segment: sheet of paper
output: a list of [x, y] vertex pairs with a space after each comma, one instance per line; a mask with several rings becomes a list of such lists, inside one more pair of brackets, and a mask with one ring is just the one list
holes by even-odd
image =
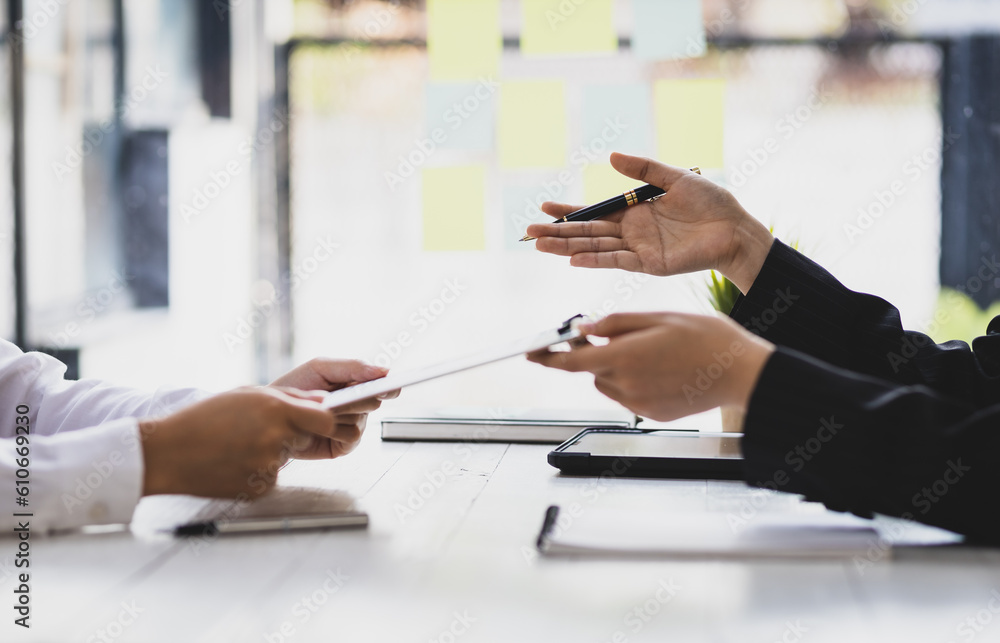
[[470, 83], [428, 83], [425, 88], [426, 137], [439, 142], [441, 149], [492, 151], [497, 97], [497, 89], [492, 83], [486, 82]]
[[500, 20], [499, 0], [427, 0], [427, 47], [431, 80], [475, 80], [483, 77], [494, 78], [498, 76], [502, 44]]
[[632, 49], [636, 57], [643, 59], [677, 59], [703, 56], [706, 49], [706, 40], [702, 12], [701, 0], [632, 0], [634, 23], [632, 39]]
[[485, 250], [484, 218], [485, 198], [485, 168], [481, 166], [460, 166], [456, 167], [426, 168], [422, 171], [423, 243], [424, 251], [473, 250]]
[[583, 86], [581, 144], [584, 148], [605, 157], [612, 151], [617, 151], [637, 155], [649, 156], [654, 154], [651, 93], [648, 84], [599, 84]]
[[654, 101], [657, 127], [658, 159], [666, 163], [686, 167], [697, 165], [703, 168], [722, 168], [724, 163], [723, 147], [725, 90], [725, 80], [716, 78], [658, 80], [654, 87]]
[[615, 508], [593, 507], [560, 530], [558, 521], [544, 543], [543, 552], [555, 555], [588, 555], [601, 556], [727, 558], [821, 558], [861, 555], [878, 542], [878, 534], [869, 521], [850, 515], [821, 510], [799, 513], [761, 513], [748, 520], [728, 513], [678, 513], [657, 511], [633, 511]]
[[584, 200], [588, 205], [600, 202], [639, 186], [643, 183], [619, 174], [610, 164], [590, 164], [583, 167]]
[[386, 377], [359, 384], [329, 393], [322, 404], [323, 408], [334, 408], [408, 386], [520, 355], [573, 339], [580, 336], [574, 323], [568, 330], [561, 332], [557, 329], [549, 330], [502, 345], [493, 346], [450, 361], [421, 368], [390, 373]]
[[521, 0], [522, 27], [521, 32], [521, 52], [525, 55], [565, 54], [603, 52], [613, 52], [617, 50], [618, 42], [614, 24], [613, 0], [587, 0], [583, 2], [568, 0]]
[[564, 166], [566, 161], [567, 133], [564, 85], [561, 81], [515, 81], [503, 83], [500, 92], [500, 105], [498, 131], [498, 142], [501, 167], [505, 169], [520, 168], [551, 168]]

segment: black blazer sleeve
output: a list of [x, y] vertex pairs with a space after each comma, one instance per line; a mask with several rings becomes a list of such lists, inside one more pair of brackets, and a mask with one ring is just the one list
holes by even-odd
[[912, 519], [958, 532], [977, 542], [1000, 545], [1000, 523], [993, 514], [1000, 481], [1000, 404], [983, 408], [920, 385], [901, 385], [840, 369], [780, 346], [765, 366], [748, 406], [743, 443], [746, 480], [758, 486], [801, 494], [832, 509], [868, 516], [875, 512]]
[[[983, 406], [1000, 400], [1000, 316], [992, 321], [986, 335], [975, 340], [970, 348], [963, 340], [936, 344], [926, 334], [903, 330], [897, 309], [881, 298], [849, 290], [823, 268], [776, 240], [761, 271], [747, 296], [737, 299], [731, 317], [749, 330], [780, 346], [791, 348], [841, 368], [900, 384], [925, 386], [943, 394]], [[1000, 264], [995, 267], [984, 264], [984, 271], [991, 274], [1000, 273]]]
[[833, 509], [868, 515], [875, 512], [917, 520], [961, 533], [977, 541], [1000, 545], [1000, 531], [991, 512], [1000, 486], [1000, 317], [992, 321], [987, 336], [977, 338], [971, 347], [959, 341], [936, 345], [923, 334], [903, 331], [897, 310], [880, 298], [850, 291], [821, 267], [776, 241], [751, 291], [734, 306], [733, 319], [779, 346], [762, 371], [748, 406], [743, 446], [747, 481], [760, 486], [802, 494]]

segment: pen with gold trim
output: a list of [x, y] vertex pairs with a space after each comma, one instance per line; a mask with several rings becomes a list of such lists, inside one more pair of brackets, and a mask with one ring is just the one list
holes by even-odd
[[[554, 223], [587, 221], [606, 216], [630, 206], [659, 197], [666, 192], [662, 188], [649, 184], [645, 184], [614, 197], [593, 205], [585, 207], [554, 221]], [[691, 172], [700, 174], [700, 167], [689, 168]], [[529, 241], [535, 238], [526, 235], [519, 241]]]

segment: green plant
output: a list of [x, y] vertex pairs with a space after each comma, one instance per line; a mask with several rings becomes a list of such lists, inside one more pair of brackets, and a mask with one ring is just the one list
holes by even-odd
[[949, 288], [941, 288], [933, 320], [920, 329], [938, 343], [953, 340], [961, 340], [970, 343], [977, 337], [986, 334], [986, 329], [991, 320], [1000, 313], [1000, 302], [994, 302], [988, 309], [983, 310], [965, 293]]
[[[707, 285], [709, 292], [709, 299], [710, 303], [715, 310], [727, 316], [731, 313], [737, 299], [741, 294], [738, 288], [730, 280], [714, 270], [710, 270], [710, 281]], [[797, 239], [788, 245], [798, 252], [800, 244]], [[773, 234], [774, 230], [773, 227], [768, 230]]]
[[710, 303], [714, 309], [725, 315], [729, 315], [737, 299], [741, 293], [737, 287], [727, 278], [711, 269], [710, 274], [711, 281], [708, 284]]

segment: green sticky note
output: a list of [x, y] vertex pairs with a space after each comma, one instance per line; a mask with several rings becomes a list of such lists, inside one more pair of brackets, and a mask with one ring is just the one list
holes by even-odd
[[471, 250], [485, 250], [484, 217], [485, 187], [485, 168], [481, 166], [462, 166], [458, 167], [427, 168], [422, 171], [423, 244], [424, 251]]
[[558, 81], [517, 81], [504, 83], [501, 87], [498, 132], [499, 155], [501, 168], [551, 168], [565, 166], [567, 135], [566, 130], [564, 84]]
[[662, 80], [656, 82], [654, 88], [655, 117], [657, 129], [658, 159], [666, 163], [686, 167], [697, 165], [703, 168], [722, 168], [724, 163], [723, 144], [725, 83], [724, 79], [694, 79]]
[[500, 22], [499, 0], [427, 0], [427, 47], [431, 80], [472, 80], [497, 76], [503, 43]]
[[618, 41], [614, 25], [613, 0], [521, 0], [522, 27], [521, 32], [521, 52], [525, 55], [606, 52], [617, 51]]
[[642, 182], [625, 176], [619, 173], [609, 164], [589, 164], [583, 167], [583, 178], [584, 200], [586, 204], [591, 205], [608, 199], [629, 190], [642, 185]]

